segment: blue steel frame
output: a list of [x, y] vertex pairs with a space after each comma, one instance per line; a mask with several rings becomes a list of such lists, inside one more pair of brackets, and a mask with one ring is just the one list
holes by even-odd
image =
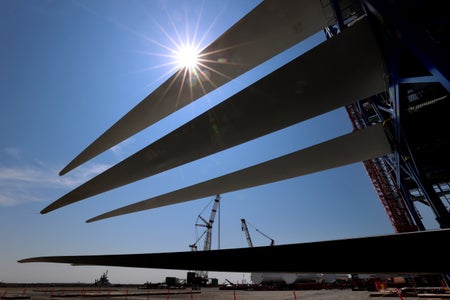
[[[407, 207], [419, 231], [425, 230], [425, 228], [410, 196], [408, 191], [403, 183], [403, 175], [405, 173], [400, 171], [396, 173], [396, 178], [397, 184], [400, 188], [400, 191]], [[342, 16], [339, 0], [329, 0], [335, 14], [337, 22], [337, 31], [334, 27], [328, 28], [327, 38], [330, 38], [336, 31], [342, 32], [346, 27], [345, 22]], [[396, 170], [402, 170], [400, 155], [398, 151], [394, 149], [394, 162], [391, 160], [387, 157], [385, 157], [385, 161]], [[365, 126], [369, 126], [370, 122], [367, 113], [363, 107], [363, 102], [368, 100], [360, 100], [355, 103], [358, 107], [363, 119]], [[395, 95], [393, 99], [399, 100], [398, 88], [398, 84], [393, 84], [390, 88], [390, 95]], [[399, 76], [395, 75], [398, 73], [397, 66], [397, 53], [391, 56], [395, 59], [391, 64], [396, 66], [391, 71], [396, 73], [394, 74], [393, 78], [398, 78]], [[379, 119], [384, 121], [379, 108], [376, 103], [372, 100], [372, 107], [374, 108]], [[400, 114], [398, 110], [393, 112], [391, 108], [389, 112], [393, 117], [394, 122], [398, 122]], [[394, 139], [400, 141], [400, 130], [395, 130], [396, 135]], [[363, 8], [368, 15], [367, 7], [363, 5]], [[398, 102], [394, 107], [399, 108]], [[397, 47], [393, 47], [395, 51], [397, 51]], [[401, 128], [398, 124], [397, 128]], [[393, 164], [395, 162], [395, 167]]]
[[[402, 42], [421, 62], [431, 75], [422, 77], [416, 77], [405, 79], [409, 82], [417, 83], [424, 82], [438, 82], [450, 92], [450, 60], [447, 52], [428, 36], [423, 28], [417, 20], [410, 18], [405, 14], [403, 9], [398, 5], [399, 1], [391, 0], [365, 0], [363, 4], [371, 13], [381, 16], [386, 20], [395, 31], [395, 34], [400, 38]], [[440, 21], [450, 23], [450, 19], [444, 18]], [[413, 3], [421, 1], [413, 0], [407, 0]]]
[[[450, 228], [450, 214], [433, 188], [414, 161], [414, 156], [402, 131], [399, 88], [401, 84], [408, 83], [438, 82], [450, 92], [450, 60], [444, 51], [439, 47], [421, 30], [416, 20], [408, 18], [398, 6], [396, 1], [365, 0], [363, 5], [367, 12], [388, 23], [392, 31], [388, 40], [389, 48], [387, 68], [390, 74], [390, 96], [393, 107], [392, 116], [394, 135], [394, 147], [395, 169], [397, 182], [404, 194], [409, 208], [414, 206], [404, 185], [405, 172], [414, 179], [432, 209], [441, 228]], [[399, 46], [400, 42], [407, 47], [431, 74], [427, 76], [406, 78], [400, 78], [398, 70]], [[413, 215], [419, 228], [423, 228], [419, 218]]]
[[[405, 184], [405, 176], [412, 177], [432, 209], [441, 228], [450, 228], [450, 214], [430, 183], [426, 179], [415, 162], [414, 156], [402, 131], [401, 112], [401, 105], [399, 89], [401, 84], [410, 83], [439, 82], [447, 91], [450, 91], [450, 61], [444, 50], [431, 40], [420, 27], [417, 20], [409, 18], [398, 5], [398, 1], [390, 0], [379, 1], [375, 0], [364, 0], [362, 5], [368, 15], [389, 24], [391, 31], [387, 37], [388, 48], [387, 65], [390, 77], [389, 88], [389, 96], [393, 108], [390, 112], [393, 126], [393, 141], [394, 148], [393, 159], [395, 174], [397, 183], [408, 208], [419, 230], [426, 230], [410, 197], [410, 193]], [[399, 74], [399, 42], [407, 47], [428, 71], [430, 75], [415, 77], [401, 78]], [[337, 26], [340, 32], [345, 29], [345, 25], [338, 0], [329, 0], [336, 14]], [[361, 108], [361, 103], [356, 104]], [[367, 116], [363, 116], [367, 122]], [[378, 110], [378, 115], [382, 117]]]

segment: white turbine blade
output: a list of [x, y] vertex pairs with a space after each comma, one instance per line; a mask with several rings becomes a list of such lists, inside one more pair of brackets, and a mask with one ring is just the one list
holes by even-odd
[[379, 93], [385, 90], [385, 75], [382, 57], [368, 20], [363, 19], [342, 33], [309, 51], [302, 56], [262, 79], [164, 137], [61, 197], [44, 209], [42, 214], [92, 196], [156, 174], [192, 161], [218, 152], [305, 120]]
[[197, 199], [217, 194], [221, 194], [305, 175], [353, 163], [383, 156], [392, 152], [388, 139], [381, 124], [377, 124], [336, 138], [284, 156], [241, 170], [197, 184], [136, 203], [117, 209], [87, 220], [87, 222], [91, 222], [140, 211], [179, 203]]
[[268, 59], [294, 45], [324, 28], [335, 23], [335, 18], [330, 6], [323, 7], [321, 1], [299, 0], [265, 0], [200, 53], [205, 70], [209, 73], [208, 79], [203, 81], [201, 85], [189, 86], [189, 80], [183, 80], [182, 70], [170, 78], [144, 99], [71, 161], [59, 174], [62, 175], [147, 127], [151, 125], [202, 96], [260, 64]]

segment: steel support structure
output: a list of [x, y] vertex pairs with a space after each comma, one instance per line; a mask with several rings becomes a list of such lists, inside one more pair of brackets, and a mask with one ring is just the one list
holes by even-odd
[[[438, 191], [443, 183], [448, 183], [448, 161], [445, 156], [433, 164], [429, 163], [431, 159], [425, 159], [420, 151], [425, 148], [428, 141], [410, 141], [419, 133], [413, 131], [413, 123], [404, 119], [415, 120], [411, 116], [405, 115], [408, 110], [413, 115], [414, 110], [449, 101], [450, 79], [450, 64], [448, 46], [450, 23], [448, 10], [439, 8], [439, 3], [435, 1], [384, 1], [366, 0], [363, 4], [365, 9], [374, 22], [380, 25], [380, 36], [386, 47], [386, 58], [389, 75], [389, 96], [392, 114], [390, 118], [393, 134], [394, 154], [394, 163], [397, 183], [403, 192], [411, 194], [411, 185], [405, 186], [408, 180], [415, 183], [415, 189], [420, 191], [425, 204], [429, 205], [435, 215], [440, 228], [450, 228], [450, 215], [448, 209], [442, 201]], [[443, 131], [440, 137], [433, 140], [438, 147], [448, 146], [447, 132]], [[431, 123], [440, 116], [428, 115], [423, 120]], [[420, 229], [424, 229], [422, 224], [416, 218], [416, 223]], [[434, 89], [431, 100], [426, 97], [431, 94], [428, 90]], [[429, 128], [434, 131], [440, 130], [436, 126]], [[430, 155], [438, 154], [434, 152], [426, 152]], [[411, 65], [417, 66], [413, 71]], [[428, 131], [425, 126], [422, 131]], [[414, 102], [421, 103], [416, 106]], [[439, 172], [439, 177], [435, 174]]]
[[[426, 229], [415, 203], [420, 202], [430, 207], [440, 228], [450, 228], [450, 219], [448, 199], [450, 195], [450, 159], [446, 157], [450, 151], [450, 137], [445, 129], [449, 126], [444, 120], [450, 107], [450, 20], [450, 13], [443, 2], [432, 0], [388, 0], [384, 1], [370, 0], [361, 0], [361, 13], [369, 17], [378, 35], [386, 63], [388, 78], [386, 78], [386, 92], [369, 99], [362, 99], [345, 107], [355, 130], [382, 122], [391, 139], [393, 154], [382, 158], [363, 162], [365, 168], [377, 194], [396, 232], [422, 231]], [[330, 4], [335, 12], [337, 24], [324, 31], [329, 38], [340, 32], [362, 15], [356, 13], [350, 18], [344, 19], [341, 12], [354, 3], [347, 0], [330, 0]]]
[[[393, 227], [397, 233], [404, 232], [417, 231], [423, 227], [417, 215], [416, 211], [409, 213], [413, 205], [408, 205], [402, 194], [398, 184], [392, 177], [391, 169], [384, 158], [378, 158], [362, 162], [366, 171]], [[375, 123], [383, 122], [383, 117], [379, 114], [373, 114], [379, 111], [372, 106], [372, 102], [363, 99], [355, 103], [346, 106], [347, 112], [350, 119], [355, 130], [362, 129]], [[340, 1], [336, 0], [330, 0], [331, 5], [335, 11], [337, 23], [337, 28], [327, 28], [325, 32], [329, 39], [338, 32], [344, 31], [347, 25], [354, 20], [343, 20], [341, 13]], [[355, 19], [360, 16], [354, 16]]]

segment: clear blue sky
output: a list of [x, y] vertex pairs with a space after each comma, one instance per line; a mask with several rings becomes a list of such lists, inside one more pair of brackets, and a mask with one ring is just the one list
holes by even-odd
[[[173, 73], [173, 60], [167, 57], [168, 48], [174, 48], [173, 40], [196, 36], [203, 48], [257, 5], [260, 1], [201, 1], [175, 0], [171, 1], [71, 0], [62, 1], [42, 0], [0, 0], [0, 282], [92, 282], [108, 269], [111, 283], [163, 282], [166, 276], [186, 277], [186, 271], [120, 268], [38, 263], [20, 264], [16, 260], [35, 256], [189, 251], [188, 245], [196, 240], [196, 218], [214, 197], [207, 198], [87, 224], [86, 219], [116, 208], [180, 188], [300, 149], [351, 131], [351, 124], [344, 110], [338, 110], [215, 155], [88, 199], [41, 216], [40, 210], [88, 179], [132, 154], [273, 69], [300, 54], [308, 46], [300, 45], [232, 82], [218, 93], [205, 97], [62, 177], [57, 173], [88, 145]], [[248, 247], [240, 226], [241, 217], [274, 239], [276, 244], [293, 243], [394, 233], [393, 229], [361, 163], [358, 163], [302, 177], [222, 195], [221, 206], [215, 225], [212, 248], [217, 250], [219, 237], [221, 248]], [[249, 278], [248, 274], [211, 272], [210, 277], [235, 281]], [[268, 245], [270, 241], [250, 228], [254, 246]], [[425, 224], [429, 229], [437, 227], [428, 210], [424, 210]], [[317, 43], [324, 36], [320, 33], [310, 42]], [[202, 216], [209, 217], [210, 211], [207, 207]]]

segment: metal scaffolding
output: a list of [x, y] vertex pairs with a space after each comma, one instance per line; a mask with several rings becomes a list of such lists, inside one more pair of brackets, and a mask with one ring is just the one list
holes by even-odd
[[430, 207], [440, 228], [450, 228], [449, 200], [450, 192], [450, 141], [446, 119], [450, 106], [450, 59], [450, 12], [438, 1], [415, 0], [411, 1], [384, 1], [366, 0], [361, 2], [361, 9], [355, 9], [351, 18], [344, 19], [341, 13], [350, 6], [355, 7], [355, 1], [336, 0], [330, 1], [338, 21], [334, 27], [327, 28], [326, 32], [329, 38], [344, 30], [357, 18], [364, 14], [368, 16], [379, 38], [387, 68], [386, 92], [369, 99], [362, 99], [345, 107], [355, 131], [377, 123], [383, 123], [392, 145], [393, 155], [362, 162], [378, 196], [396, 232], [404, 232], [426, 230], [416, 204], [420, 202]]

